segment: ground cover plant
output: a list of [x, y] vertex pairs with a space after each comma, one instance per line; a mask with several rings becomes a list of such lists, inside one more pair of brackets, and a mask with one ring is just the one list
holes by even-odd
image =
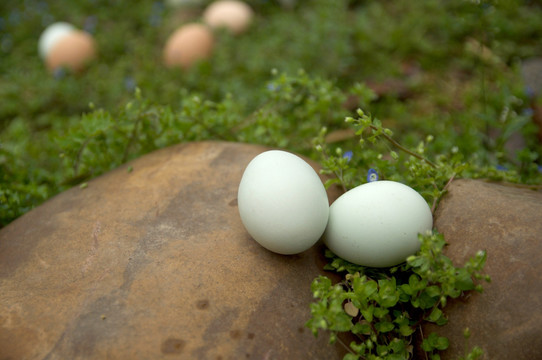
[[[532, 109], [540, 99], [526, 88], [520, 69], [524, 60], [542, 54], [542, 7], [534, 1], [443, 1], [311, 0], [294, 2], [263, 0], [248, 1], [257, 15], [249, 31], [237, 37], [219, 30], [213, 57], [186, 70], [164, 68], [160, 55], [167, 36], [183, 22], [197, 21], [208, 0], [176, 8], [159, 1], [126, 2], [93, 0], [72, 2], [27, 0], [0, 3], [0, 226], [4, 226], [47, 199], [73, 186], [86, 187], [88, 180], [152, 150], [182, 142], [200, 140], [227, 140], [276, 146], [306, 155], [320, 162], [325, 172], [335, 177], [327, 185], [338, 185], [347, 190], [365, 182], [368, 169], [375, 169], [381, 178], [403, 182], [420, 192], [434, 210], [450, 181], [461, 177], [500, 180], [513, 186], [536, 187], [541, 183], [540, 162], [541, 148]], [[446, 240], [436, 232], [422, 237], [422, 251], [402, 266], [380, 272], [349, 264], [329, 253], [329, 269], [344, 275], [342, 284], [331, 284], [328, 278], [317, 278], [312, 286], [316, 299], [309, 328], [329, 330], [333, 341], [338, 331], [354, 332], [360, 341], [350, 344], [350, 358], [385, 359], [409, 358], [420, 321], [445, 322], [445, 300], [479, 288], [486, 254], [478, 253], [468, 264], [451, 264], [441, 252]], [[37, 55], [37, 39], [45, 26], [55, 21], [67, 21], [94, 34], [100, 54], [82, 74], [48, 73]], [[422, 348], [435, 359], [447, 342], [437, 335], [427, 335]], [[480, 352], [476, 348], [464, 357], [475, 358]]]

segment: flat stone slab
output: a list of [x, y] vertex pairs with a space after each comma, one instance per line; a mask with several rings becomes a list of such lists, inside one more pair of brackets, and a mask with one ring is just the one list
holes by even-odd
[[485, 352], [484, 360], [526, 360], [539, 359], [542, 353], [542, 246], [542, 193], [527, 189], [523, 189], [475, 180], [456, 180], [451, 185], [448, 193], [442, 200], [435, 215], [435, 226], [442, 233], [449, 244], [444, 253], [457, 265], [462, 265], [479, 250], [486, 250], [488, 255], [484, 272], [491, 276], [492, 283], [483, 283], [484, 293], [471, 292], [465, 297], [450, 302], [445, 311], [449, 316], [449, 323], [443, 327], [429, 326], [424, 329], [424, 334], [434, 330], [450, 339], [450, 346], [441, 359], [456, 359], [464, 355], [465, 343], [462, 332], [467, 326], [472, 334], [468, 343], [470, 347], [478, 344]]
[[[236, 199], [239, 182], [245, 167], [254, 156], [268, 149], [260, 146], [218, 142], [186, 143], [156, 151], [89, 182], [87, 188], [76, 187], [57, 196], [18, 219], [0, 231], [0, 350], [2, 359], [223, 359], [341, 359], [345, 350], [340, 344], [330, 345], [326, 334], [316, 338], [303, 326], [310, 317], [309, 303], [313, 301], [310, 286], [312, 280], [323, 272], [324, 259], [321, 244], [295, 256], [283, 256], [269, 252], [250, 238], [239, 218]], [[334, 200], [340, 193], [329, 191], [330, 200]]]

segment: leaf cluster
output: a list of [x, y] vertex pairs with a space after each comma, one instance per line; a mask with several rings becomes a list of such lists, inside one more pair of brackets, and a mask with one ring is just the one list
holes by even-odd
[[[447, 243], [441, 233], [433, 232], [419, 235], [421, 246], [418, 253], [409, 257], [404, 264], [387, 269], [376, 269], [359, 266], [342, 259], [327, 251], [329, 262], [325, 269], [340, 273], [345, 273], [343, 282], [333, 285], [329, 278], [321, 276], [314, 281], [311, 288], [317, 301], [311, 305], [312, 318], [307, 324], [316, 336], [321, 329], [330, 331], [330, 342], [338, 341], [338, 332], [349, 332], [357, 336], [357, 340], [348, 345], [351, 352], [344, 359], [410, 359], [413, 355], [415, 342], [421, 343], [421, 348], [431, 359], [439, 359], [439, 351], [445, 350], [449, 344], [448, 339], [433, 332], [424, 338], [421, 329], [424, 322], [442, 325], [448, 322], [444, 309], [449, 299], [455, 299], [472, 290], [482, 291], [481, 281], [490, 281], [489, 277], [481, 273], [486, 260], [486, 253], [482, 250], [460, 267], [455, 266], [449, 258], [442, 253]], [[314, 141], [315, 147], [322, 157], [323, 173], [335, 175], [326, 185], [340, 184], [345, 191], [365, 183], [364, 173], [370, 168], [376, 170], [381, 178], [403, 182], [414, 188], [422, 194], [434, 210], [450, 182], [468, 172], [484, 172], [477, 165], [468, 163], [457, 149], [452, 149], [449, 153], [434, 155], [436, 160], [431, 160], [426, 156], [434, 139], [430, 134], [414, 148], [408, 148], [395, 139], [393, 131], [385, 127], [381, 121], [358, 109], [357, 118], [347, 117], [345, 122], [353, 128], [352, 150], [345, 152], [340, 146], [333, 147], [325, 141], [327, 129], [323, 128]], [[480, 357], [480, 349], [476, 347], [464, 357], [471, 359]]]
[[[344, 359], [382, 359], [391, 360], [411, 358], [414, 351], [415, 336], [422, 336], [421, 326], [425, 321], [443, 326], [448, 321], [444, 311], [448, 299], [457, 298], [470, 290], [483, 291], [479, 281], [491, 281], [487, 275], [483, 275], [482, 270], [486, 260], [486, 253], [481, 251], [460, 267], [456, 267], [442, 252], [446, 242], [441, 234], [434, 232], [419, 236], [421, 243], [421, 251], [407, 259], [406, 263], [386, 270], [368, 268], [349, 263], [328, 251], [325, 256], [329, 258], [328, 270], [345, 273], [344, 280], [334, 285], [329, 278], [321, 276], [314, 280], [311, 286], [312, 294], [318, 300], [310, 306], [312, 316], [307, 325], [316, 336], [320, 330], [329, 330], [331, 343], [337, 341], [339, 332], [351, 332], [357, 339], [349, 344], [350, 352]], [[449, 344], [448, 339], [432, 332], [421, 341], [422, 349], [433, 359], [439, 359], [438, 352], [447, 348]]]
[[[166, 69], [161, 62], [162, 45], [177, 26], [198, 19], [208, 0], [188, 8], [174, 9], [159, 1], [134, 3], [100, 1], [73, 2], [29, 0], [24, 2], [5, 1], [0, 4], [0, 224], [1, 227], [55, 194], [154, 149], [183, 141], [206, 139], [241, 141], [282, 147], [316, 158], [310, 142], [325, 127], [321, 142], [330, 170], [342, 178], [337, 182], [347, 188], [359, 184], [370, 167], [378, 170], [380, 177], [412, 184], [431, 202], [445, 189], [446, 181], [461, 172], [464, 177], [479, 177], [538, 185], [542, 180], [539, 165], [542, 152], [528, 106], [537, 100], [526, 93], [520, 70], [521, 59], [540, 53], [540, 7], [520, 1], [443, 2], [438, 0], [381, 2], [349, 0], [250, 1], [257, 15], [249, 32], [237, 37], [219, 31], [214, 57], [186, 70]], [[82, 74], [48, 73], [36, 51], [37, 39], [46, 26], [56, 21], [67, 21], [93, 34], [99, 47], [99, 57]], [[360, 145], [347, 139], [331, 143], [326, 136], [348, 128], [361, 130], [366, 140], [389, 137], [389, 130], [380, 133], [378, 129], [393, 129], [393, 139], [438, 164], [441, 155], [448, 171], [436, 171], [414, 157], [409, 167], [409, 156], [387, 140], [356, 151]], [[341, 122], [357, 106], [378, 115], [372, 127], [361, 124]], [[521, 149], [510, 150], [510, 142], [520, 134], [526, 143]], [[140, 88], [145, 97], [134, 96], [135, 88]], [[270, 81], [270, 69], [278, 69]], [[350, 161], [342, 156], [354, 152]]]
[[[311, 138], [322, 126], [336, 126], [348, 112], [340, 107], [345, 97], [344, 92], [331, 81], [311, 76], [300, 70], [294, 76], [274, 71], [261, 85], [262, 101], [256, 109], [249, 108], [235, 96], [229, 93], [219, 100], [209, 99], [206, 94], [180, 89], [178, 99], [171, 105], [162, 105], [146, 97], [140, 89], [136, 88], [131, 100], [114, 110], [107, 110], [90, 103], [89, 111], [78, 117], [69, 118], [69, 126], [61, 125], [55, 126], [46, 133], [34, 133], [37, 139], [33, 139], [31, 127], [22, 120], [12, 122], [0, 136], [0, 225], [4, 225], [55, 194], [72, 186], [83, 183], [130, 160], [157, 149], [184, 142], [204, 140], [232, 141], [259, 144], [290, 149], [311, 157], [313, 151]], [[38, 166], [39, 163], [47, 163], [48, 167]], [[31, 171], [19, 171], [28, 167]], [[47, 139], [38, 138], [43, 134]]]
[[429, 134], [424, 141], [420, 141], [415, 149], [407, 148], [396, 141], [392, 130], [383, 126], [380, 120], [364, 113], [361, 109], [357, 109], [358, 118], [346, 117], [345, 122], [353, 128], [354, 137], [360, 139], [356, 142], [352, 141], [349, 156], [344, 156], [344, 150], [340, 147], [332, 148], [325, 140], [327, 129], [323, 128], [313, 141], [322, 158], [322, 173], [336, 175], [325, 184], [329, 187], [334, 184], [340, 184], [346, 191], [365, 182], [365, 175], [370, 168], [376, 170], [380, 179], [386, 179], [405, 183], [417, 190], [427, 201], [433, 204], [433, 209], [446, 190], [446, 185], [456, 177], [460, 177], [469, 166], [457, 149], [453, 149], [447, 154], [440, 154], [434, 162], [425, 157], [426, 147], [435, 138]]

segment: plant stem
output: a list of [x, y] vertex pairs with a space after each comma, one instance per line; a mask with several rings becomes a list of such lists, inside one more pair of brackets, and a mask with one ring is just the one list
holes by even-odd
[[76, 176], [79, 170], [80, 163], [83, 152], [86, 147], [89, 143], [96, 135], [92, 135], [87, 138], [80, 147], [76, 156], [76, 157], [73, 168], [74, 168], [74, 172], [75, 176]]
[[[406, 148], [396, 141], [391, 137], [385, 133], [381, 133], [382, 136], [392, 144], [401, 150], [425, 162], [434, 168], [438, 168], [438, 165], [430, 160], [427, 159], [419, 154], [416, 153]], [[370, 125], [370, 129], [377, 131], [380, 129], [374, 125]]]
[[[441, 194], [443, 194], [447, 189], [454, 179], [456, 175], [454, 172], [448, 181], [443, 188]], [[442, 195], [434, 199], [431, 211], [433, 214], [435, 210], [438, 203], [439, 202]], [[435, 183], [434, 186], [436, 187]]]
[[354, 351], [347, 345], [337, 336], [337, 340], [346, 350], [352, 354], [356, 355]]

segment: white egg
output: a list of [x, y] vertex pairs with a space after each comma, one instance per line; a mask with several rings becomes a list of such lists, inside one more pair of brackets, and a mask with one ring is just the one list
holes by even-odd
[[42, 59], [46, 59], [50, 51], [57, 42], [64, 36], [76, 30], [74, 26], [68, 23], [64, 22], [57, 22], [48, 26], [42, 33], [38, 41], [38, 51], [39, 55]]
[[324, 237], [324, 242], [332, 252], [348, 261], [360, 265], [372, 267], [390, 267], [405, 261], [407, 257], [417, 252], [421, 246], [417, 235], [432, 229], [433, 220], [431, 210], [422, 196], [413, 189], [401, 183], [390, 181], [374, 181], [357, 187], [343, 194], [331, 205], [328, 223]]
[[319, 177], [313, 168], [305, 161], [296, 155], [281, 150], [272, 150], [261, 153], [250, 162], [244, 172], [238, 190], [238, 207], [242, 222], [250, 235], [261, 245], [271, 251], [282, 254], [294, 254], [302, 252], [308, 249], [316, 243], [322, 235], [326, 227], [329, 213], [329, 204], [327, 194]]

